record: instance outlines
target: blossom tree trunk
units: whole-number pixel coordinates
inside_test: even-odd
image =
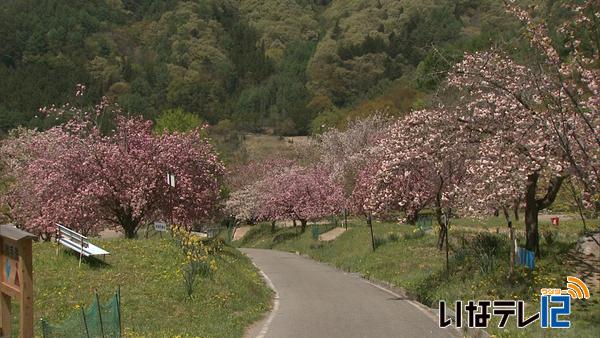
[[[306,228],[307,222],[307,220],[305,219],[300,219],[301,225],[301,232],[304,233]]]
[[[135,237],[139,228],[140,223],[140,219],[133,216],[132,213],[121,209],[121,210],[115,212],[117,220],[123,229],[126,238],[131,239]]]
[[[526,249],[530,250],[535,252],[537,257],[540,257],[539,242],[539,236],[538,217],[539,211],[549,207],[554,201],[566,176],[557,176],[551,179],[546,193],[544,197],[539,199],[536,196],[537,189],[539,178],[539,173],[535,172],[527,176],[525,200],[525,214],[526,236]]]

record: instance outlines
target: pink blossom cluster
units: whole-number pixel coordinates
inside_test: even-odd
[[[456,187],[460,185],[464,177],[465,169],[464,165],[465,143],[460,124],[449,124],[456,112],[441,110],[426,110],[413,112],[396,122],[387,136],[379,141],[371,168],[365,168],[359,179],[353,196],[362,195],[363,204],[362,209],[378,215],[397,210],[403,210],[408,218],[414,217],[419,211],[432,203],[438,215],[455,205]]]
[[[305,224],[309,220],[313,220],[333,214],[341,210],[344,200],[342,190],[340,186],[323,166],[316,166],[304,167],[284,161],[268,161],[272,166],[265,166],[253,163],[247,167],[253,167],[270,168],[260,179],[250,182],[241,188],[231,193],[225,205],[226,212],[241,221],[253,221],[267,220],[271,221],[280,220],[297,220]],[[281,164],[290,164],[285,167]],[[250,176],[256,174],[249,172]]]
[[[320,166],[306,168],[298,166],[294,166],[285,171],[271,176],[259,183],[258,193],[259,191],[260,206],[258,214],[260,219],[271,220],[284,220],[288,219],[299,220],[304,224],[309,220],[314,220],[340,212],[344,198],[342,189],[332,178],[328,170]]]
[[[27,130],[17,130],[0,146],[0,152],[5,162],[5,173],[14,180],[8,192],[2,197],[15,221],[28,230],[47,237],[53,230],[56,223],[61,223],[85,234],[96,233],[107,226],[122,227],[127,236],[132,237],[143,223],[159,219],[166,219],[189,225],[195,220],[207,217],[214,209],[220,193],[220,178],[224,172],[224,167],[217,157],[209,141],[197,130],[184,134],[180,133],[157,135],[152,132],[152,123],[141,118],[117,117],[115,133],[103,136],[93,122],[97,113],[84,113],[76,116],[65,124],[43,132]],[[177,179],[176,187],[170,187],[165,180],[166,173],[174,174]],[[96,111],[103,111],[111,107],[104,101],[96,107]]]

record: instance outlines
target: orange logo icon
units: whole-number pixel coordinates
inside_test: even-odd
[[[590,293],[588,288],[586,284],[580,279],[572,276],[567,276],[567,289],[562,291],[563,294],[569,294],[572,299],[590,299]]]

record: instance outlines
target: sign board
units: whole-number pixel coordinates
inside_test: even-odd
[[[166,232],[167,230],[167,224],[164,222],[155,222],[154,225],[154,230],[158,232]]]
[[[559,224],[559,217],[552,217],[551,220],[552,225],[557,226],[558,228]]]
[[[13,241],[8,240],[4,240],[3,243],[4,263],[3,276],[2,281],[14,288],[18,289],[20,287],[19,276],[19,249],[17,243]]]
[[[12,299],[18,300],[20,306],[19,327],[19,337],[24,338],[28,338],[33,337],[33,285],[32,262],[32,241],[36,236],[19,229],[10,224],[0,226],[0,317],[1,321],[0,336],[4,337],[8,337],[12,336],[12,324],[11,303]]]

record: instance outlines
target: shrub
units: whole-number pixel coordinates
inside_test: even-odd
[[[311,243],[310,245],[310,249],[313,250],[322,249],[325,245],[326,244],[322,242],[318,242],[316,243]]]
[[[500,251],[504,243],[504,242],[499,235],[484,232],[477,234],[470,243],[471,248],[474,252],[480,256],[484,254],[488,254],[495,257]]]
[[[384,237],[379,236],[375,236],[373,240],[374,246],[376,248],[377,248],[385,244],[388,240]]]
[[[212,277],[213,273],[217,269],[215,255],[222,251],[223,245],[222,240],[218,239],[203,240],[201,237],[194,235],[182,226],[172,225],[172,231],[173,237],[175,241],[182,249],[185,258],[184,259],[181,270],[187,295],[191,298],[199,278],[203,278]]]
[[[555,231],[547,230],[543,230],[542,233],[542,235],[544,239],[548,245],[552,245],[555,241],[558,233]]]
[[[400,237],[398,234],[394,233],[390,233],[388,236],[388,241],[392,242],[396,242],[399,241]]]
[[[301,233],[293,232],[285,232],[274,236],[273,241],[274,244],[293,239],[299,236],[300,234]]]
[[[463,246],[465,243],[468,247],[468,250],[472,252],[478,266],[481,274],[486,275],[494,271],[497,263],[497,259],[506,244],[506,240],[498,234],[494,234],[483,232],[478,234],[469,242],[463,242]]]
[[[412,239],[416,239],[424,237],[425,233],[424,231],[418,228],[411,232],[404,234],[404,238],[409,240]]]
[[[479,258],[479,263],[480,273],[484,275],[486,275],[494,271],[496,261],[495,257],[491,254],[487,253],[483,253]]]
[[[452,258],[454,263],[457,264],[461,264],[466,261],[467,258],[469,254],[469,250],[463,246],[461,246],[455,250],[453,255]]]

